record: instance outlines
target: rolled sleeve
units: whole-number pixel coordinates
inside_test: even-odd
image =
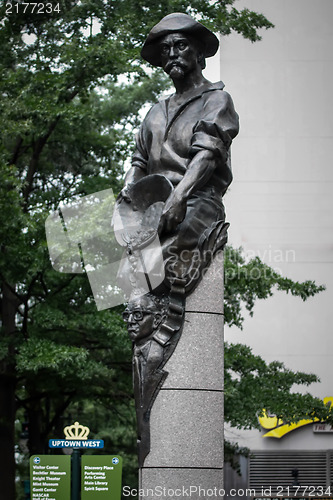
[[[204,113],[204,117],[196,123],[193,129],[193,135],[191,141],[191,145],[189,153],[192,158],[200,150],[209,150],[213,152],[215,156],[225,158],[233,139],[237,135],[239,128],[238,116],[234,109],[233,103],[230,95],[223,91],[219,94],[220,100],[216,99],[216,93],[210,95],[205,104]]]
[[[145,171],[147,170],[148,154],[148,153],[145,146],[143,145],[145,144],[143,136],[144,132],[144,123],[143,123],[136,137],[136,148],[134,153],[132,157],[132,167],[136,167],[141,169]]]

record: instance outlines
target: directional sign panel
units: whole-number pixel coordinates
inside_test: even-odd
[[[30,459],[31,500],[40,500],[41,498],[45,500],[70,500],[71,490],[71,460],[70,456],[58,455],[33,455]]]
[[[81,463],[81,500],[121,500],[122,463],[122,457],[105,455],[83,455]]]

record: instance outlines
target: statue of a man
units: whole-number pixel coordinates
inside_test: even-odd
[[[224,221],[225,217],[222,198],[232,180],[229,149],[233,138],[238,134],[238,117],[229,94],[223,90],[224,84],[220,82],[213,84],[204,78],[202,70],[205,66],[205,58],[215,54],[219,44],[217,37],[204,26],[183,13],[174,13],[163,18],[150,32],[141,51],[142,57],[154,66],[161,67],[172,79],[176,92],[166,99],[162,99],[151,108],[143,122],[137,137],[136,150],[133,157],[132,167],[127,174],[121,196],[129,202],[130,186],[149,174],[163,174],[175,187],[165,204],[159,227],[159,232],[166,269],[167,280],[171,276],[184,277],[188,271],[191,256],[189,252],[196,253],[199,240],[205,231],[219,221]],[[186,285],[188,293],[195,281],[188,275]]]
[[[184,317],[185,298],[194,289],[214,254],[226,244],[226,225],[222,198],[232,180],[230,165],[230,147],[232,140],[238,133],[238,117],[229,94],[225,92],[223,82],[212,84],[202,74],[206,57],[212,56],[217,52],[219,41],[213,33],[186,14],[174,13],[163,18],[150,32],[141,51],[142,57],[154,66],[162,67],[175,84],[175,94],[161,100],[151,108],[143,122],[138,135],[131,168],[126,177],[124,187],[118,198],[118,206],[130,222],[132,215],[138,221],[138,207],[145,205],[144,210],[151,208],[150,199],[159,200],[159,189],[167,194],[155,228],[159,235],[165,270],[165,281],[155,289],[151,286],[149,296],[132,295],[125,313],[125,318],[133,345],[134,382],[138,427],[139,462],[141,467],[150,447],[149,418],[154,400],[167,375],[163,367],[173,352],[181,334]],[[135,277],[145,240],[151,241],[152,233],[144,223],[144,229],[127,238],[127,249],[130,272],[126,272],[126,264],[119,275],[124,277],[131,275],[130,281],[132,285],[138,282]],[[154,220],[153,209],[146,211],[142,220]],[[154,261],[154,252],[150,252],[150,261]],[[149,273],[144,269],[144,274],[149,281]],[[154,262],[150,263],[154,271]]]

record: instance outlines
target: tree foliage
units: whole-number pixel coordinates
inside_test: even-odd
[[[315,417],[325,420],[329,414],[329,410],[319,398],[315,398],[310,395],[292,391],[295,385],[308,386],[320,380],[316,375],[287,369],[283,363],[276,361],[267,364],[260,356],[254,355],[250,347],[240,344],[227,344],[225,352],[225,419],[235,427],[244,429],[259,428],[258,415],[265,409],[275,414],[285,423],[293,423],[303,419],[311,419]]]
[[[138,126],[142,105],[155,101],[168,84],[163,74],[144,65],[138,53],[150,28],[166,14],[176,11],[188,12],[211,28],[226,35],[233,31],[253,41],[260,40],[261,30],[273,26],[265,17],[247,9],[239,10],[234,7],[234,0],[212,2],[208,0],[153,2],[149,0],[59,0],[60,12],[39,14],[17,8],[7,15],[5,2],[0,7],[0,135],[0,242],[1,316],[2,324],[0,346],[0,406],[4,409],[0,421],[0,469],[9,471],[2,483],[2,493],[7,500],[14,500],[14,444],[22,460],[23,454],[15,444],[21,434],[14,421],[29,421],[29,453],[45,453],[48,437],[62,436],[62,428],[75,419],[89,424],[95,436],[106,440],[105,452],[124,454],[127,485],[133,481],[135,430],[131,384],[130,346],[118,308],[97,313],[85,275],[66,275],[55,272],[51,267],[46,245],[44,223],[51,210],[56,210],[60,203],[111,187],[116,192],[120,189],[122,176],[133,145],[134,129]],[[237,250],[228,250],[226,268],[237,270],[241,276],[226,281],[226,319],[229,324],[242,325],[242,303],[252,313],[255,300],[269,296],[275,286],[305,298],[319,291],[313,283],[296,284],[269,271],[268,280],[254,282],[244,273],[248,267]],[[241,346],[238,351],[231,347],[227,349],[227,391],[230,404],[228,419],[237,425],[251,425],[245,414],[243,424],[233,411],[246,387],[257,389],[259,374],[266,370],[273,375],[273,369],[246,354]],[[281,367],[276,369],[287,391],[296,380],[310,381]],[[252,398],[247,410],[253,412],[263,402]],[[242,383],[237,384],[228,373],[238,371]],[[253,368],[245,371],[246,366],[238,361],[253,360]],[[314,402],[299,398],[299,407]],[[264,266],[259,260],[254,265]]]
[[[314,281],[308,280],[302,283],[296,282],[281,275],[272,268],[261,261],[259,257],[254,257],[247,262],[241,249],[234,249],[231,247],[227,247],[225,253],[225,320],[230,326],[234,325],[242,329],[244,319],[243,314],[244,307],[252,317],[256,299],[265,299],[273,295],[276,289],[300,298],[304,301],[318,293],[325,290],[325,286],[321,285],[316,285]]]

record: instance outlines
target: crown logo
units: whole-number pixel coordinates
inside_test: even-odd
[[[66,439],[80,439],[82,440],[87,439],[90,432],[90,428],[80,425],[79,422],[75,422],[73,425],[65,427],[64,432]]]

